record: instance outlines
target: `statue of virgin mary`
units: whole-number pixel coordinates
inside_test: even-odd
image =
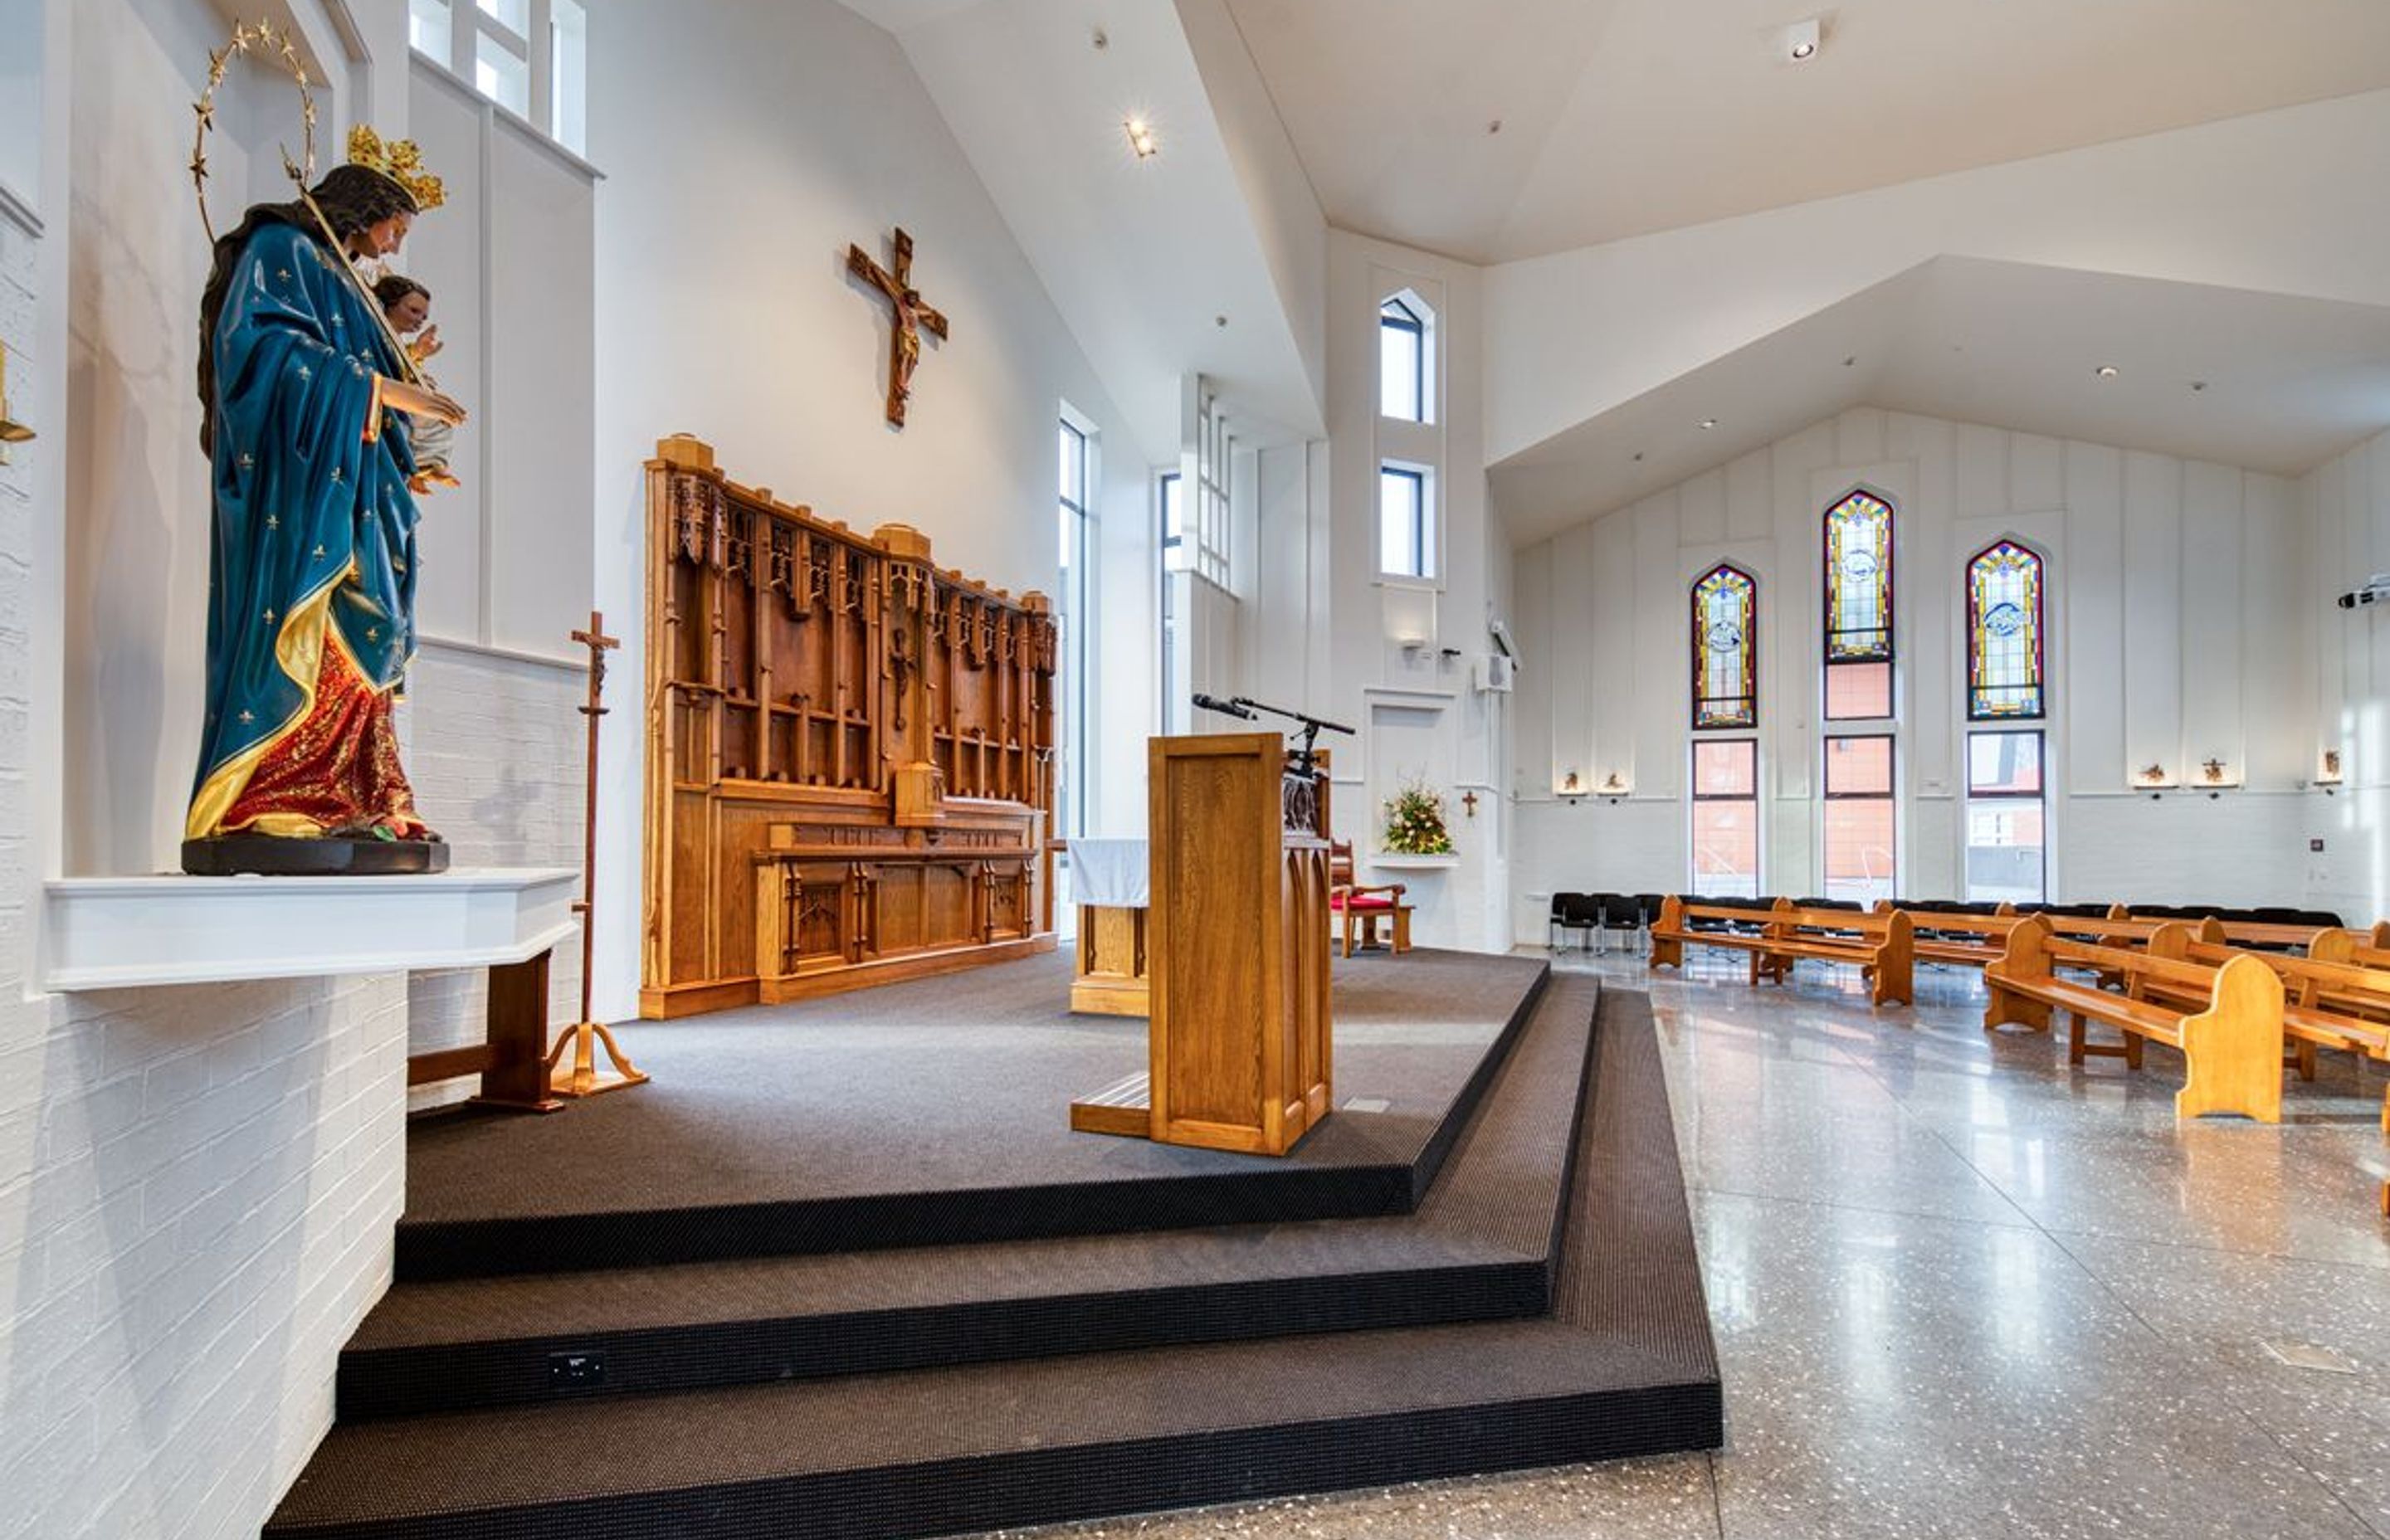
[[[416,467],[396,412],[460,423],[462,407],[419,382],[352,263],[397,251],[415,216],[440,202],[440,183],[416,170],[412,145],[386,147],[366,129],[351,136],[352,158],[291,203],[255,205],[216,245],[203,300],[199,374],[203,448],[212,461],[212,529],[206,712],[182,860],[188,873],[434,871],[446,866],[446,849],[417,814],[392,726],[393,699],[413,655],[417,507],[407,482]]]

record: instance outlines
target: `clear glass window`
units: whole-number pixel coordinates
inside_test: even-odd
[[[453,27],[451,7],[447,0],[409,0],[408,19],[409,45],[414,51],[425,55],[446,69],[453,57]]]
[[[1824,794],[1822,840],[1824,896],[1869,903],[1894,896],[1896,865],[1895,749],[1891,735],[1826,738],[1823,771]]]
[[[1690,891],[1707,896],[1757,897],[1759,887],[1759,845],[1755,739],[1701,739],[1693,743]]]
[[[1967,785],[1965,866],[1966,897],[1971,901],[2025,903],[2044,900],[2047,887],[2047,806],[2045,789],[2045,736],[2040,731],[1970,733],[1967,739]]]
[[[1433,577],[1433,536],[1427,475],[1422,469],[1387,465],[1381,471],[1380,530],[1381,570],[1384,574],[1425,578]]]
[[[474,86],[484,96],[519,116],[528,117],[530,108],[530,70],[528,61],[494,34],[484,32],[476,38]]]
[[[1415,422],[1425,421],[1428,397],[1426,377],[1426,327],[1423,318],[1401,299],[1388,299],[1381,307],[1381,410],[1383,417]]]

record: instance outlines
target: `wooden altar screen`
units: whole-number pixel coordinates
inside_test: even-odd
[[[647,761],[642,1014],[652,1019],[823,994],[1048,950],[1055,946],[1044,834],[1052,808],[1054,622],[1043,595],[1013,596],[933,566],[929,540],[905,524],[884,524],[867,536],[724,477],[708,445],[686,436],[662,440],[648,468]]]
[[[1150,848],[1149,1084],[1147,1107],[1075,1103],[1073,1126],[1089,1131],[1142,1134],[1157,1141],[1282,1155],[1330,1111],[1331,1089],[1327,842],[1318,831],[1316,788],[1286,776],[1280,736],[1265,733],[1152,738],[1149,750]]]

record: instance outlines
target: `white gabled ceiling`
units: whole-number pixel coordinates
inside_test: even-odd
[[[2390,84],[2390,4],[2383,0],[1227,0],[1330,221],[1346,228],[1479,263],[1509,261]],[[1780,51],[1785,23],[1821,16],[1825,43],[1815,58],[1795,66]]]
[[[1150,461],[1177,463],[1181,376],[1198,371],[1214,381],[1247,443],[1319,436],[1325,430],[1318,396],[1176,8],[1160,0],[1094,0],[1083,6],[1021,5],[1001,0],[844,0],[854,10],[893,32]],[[1150,121],[1162,144],[1159,155],[1142,162],[1131,153],[1123,124],[1132,115]]]
[[[1491,494],[1515,544],[1527,545],[1860,404],[2295,476],[2390,426],[2390,308],[1949,255],[1919,265],[1494,465]]]

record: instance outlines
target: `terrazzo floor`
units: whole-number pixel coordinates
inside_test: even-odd
[[[1696,957],[1689,978],[1647,974],[1640,956],[1562,952],[1559,963],[1651,992],[1725,1381],[1728,1444],[1715,1455],[1563,1469],[1007,1533],[1014,1540],[1176,1540],[1250,1535],[1363,1540],[1586,1540],[1589,1537],[2026,1536],[2350,1536],[2390,1540],[2390,1227],[2375,1207],[2390,1155],[2379,1125],[2383,1074],[2328,1053],[2315,1084],[2288,1083],[2282,1124],[2174,1121],[2180,1058],[2155,1046],[2138,1074],[2113,1059],[2070,1070],[2062,1041],[1982,1032],[1980,979],[1966,971],[1921,968],[1917,1007],[1872,1011],[1852,969],[1805,963],[1789,988],[1748,989],[1738,959]]]

